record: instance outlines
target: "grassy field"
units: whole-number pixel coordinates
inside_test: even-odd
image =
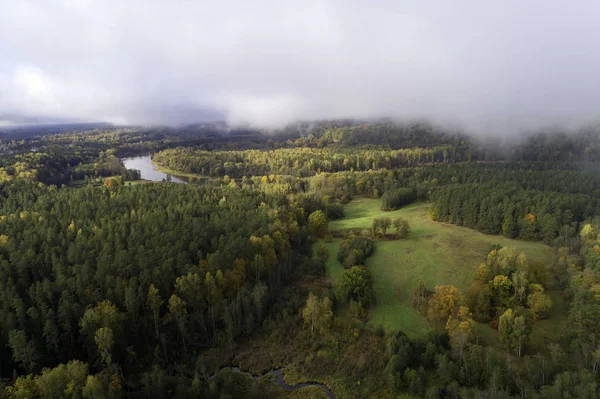
[[[374,217],[386,216],[392,218],[400,216],[408,220],[411,227],[411,233],[407,239],[401,240],[377,242],[375,253],[366,262],[372,273],[375,302],[372,307],[370,323],[374,326],[380,325],[395,330],[403,330],[410,336],[418,336],[429,329],[425,319],[411,306],[412,294],[419,280],[423,280],[427,288],[432,289],[437,284],[452,284],[464,291],[470,284],[474,270],[483,261],[492,244],[499,244],[506,247],[514,247],[519,251],[525,251],[529,259],[535,259],[551,265],[553,258],[553,249],[541,243],[514,240],[501,236],[486,235],[471,229],[432,221],[427,214],[429,205],[424,203],[413,204],[392,212],[380,212],[380,200],[363,198],[354,200],[345,207],[345,218],[329,223],[330,231],[354,228],[369,228]],[[338,283],[344,270],[336,259],[340,239],[327,244],[330,253],[326,268],[334,286]]]

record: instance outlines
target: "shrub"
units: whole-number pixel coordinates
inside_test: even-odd
[[[354,266],[347,270],[346,270],[342,277],[342,281],[339,288],[340,296],[342,299],[349,302],[352,301],[358,302],[363,309],[369,306],[372,298],[371,278],[371,274],[369,270],[362,266]]]
[[[372,255],[374,248],[373,241],[366,237],[358,236],[343,241],[340,246],[337,259],[346,269],[356,265],[364,264],[367,258]]]
[[[326,246],[321,243],[321,244],[318,245],[316,253],[318,258],[322,260],[323,262],[327,262],[327,261],[329,257],[329,252]]]
[[[404,219],[400,217],[394,220],[393,223],[396,229],[397,234],[398,238],[406,238],[408,235],[410,231],[410,226],[408,222]]]
[[[329,220],[334,220],[339,219],[344,217],[344,209],[342,205],[338,203],[331,203],[326,205],[326,214]]]
[[[309,228],[316,236],[321,237],[325,237],[328,232],[328,219],[326,214],[319,210],[317,210],[309,215],[308,222]]]
[[[414,202],[417,198],[416,193],[414,189],[406,188],[398,188],[400,189],[386,191],[381,198],[382,200],[381,211],[391,211],[396,209],[404,205]]]

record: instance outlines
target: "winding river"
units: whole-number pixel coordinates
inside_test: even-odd
[[[159,182],[168,180],[168,176],[170,176],[171,182],[182,183],[188,183],[185,178],[167,174],[158,170],[152,162],[150,155],[123,158],[122,161],[124,165],[127,169],[136,169],[141,171],[141,179],[146,180]]]
[[[318,387],[324,390],[328,398],[332,399],[336,399],[336,397],[329,387],[324,384],[313,382],[301,383],[291,386],[286,383],[284,379],[284,374],[282,369],[273,369],[261,376],[254,375],[247,371],[243,371],[238,367],[223,367],[218,371],[229,370],[235,373],[243,375],[254,380],[257,380],[269,375],[272,382],[276,384],[283,389],[287,391],[296,391],[310,386]],[[215,374],[208,378],[213,378],[217,375]]]

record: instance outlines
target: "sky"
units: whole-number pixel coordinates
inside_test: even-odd
[[[597,119],[600,106],[600,4],[597,0],[457,1],[347,0],[333,1],[143,0],[0,0],[0,125],[68,121],[99,121],[120,124],[181,124],[213,120],[260,126],[276,126],[299,120],[388,117],[402,119],[423,119],[460,126],[470,130],[512,132],[542,124],[586,122]]]

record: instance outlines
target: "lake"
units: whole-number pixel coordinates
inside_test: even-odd
[[[166,181],[168,174],[157,170],[151,159],[151,155],[147,155],[143,156],[139,156],[126,158],[121,159],[124,165],[128,169],[138,169],[141,173],[141,179],[160,182],[161,181]],[[182,183],[187,183],[187,179],[171,175],[171,182]]]

